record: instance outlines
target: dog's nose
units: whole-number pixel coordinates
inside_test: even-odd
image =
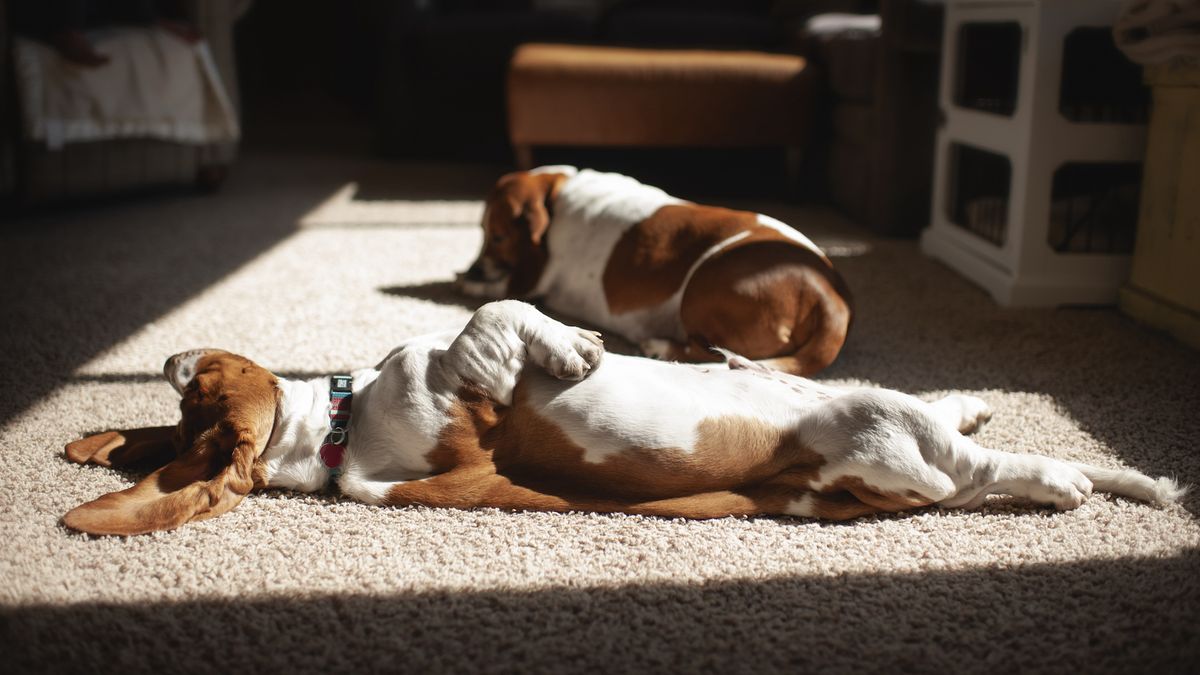
[[[468,281],[483,281],[486,277],[486,272],[481,259],[475,261],[468,269],[465,273],[464,279]]]

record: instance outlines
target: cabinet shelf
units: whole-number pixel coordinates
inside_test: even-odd
[[[1125,60],[1112,42],[1110,25],[1118,9],[1118,0],[950,0],[947,4],[940,99],[944,120],[937,137],[932,222],[922,235],[922,247],[989,291],[998,302],[1008,305],[1112,304],[1127,273],[1137,218],[1148,99],[1137,66]]]

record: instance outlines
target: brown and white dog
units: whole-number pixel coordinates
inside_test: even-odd
[[[692,204],[626,176],[566,166],[549,166],[503,176],[490,194],[483,219],[484,241],[479,258],[455,280],[462,292],[478,297],[536,299],[552,310],[587,322],[635,341],[646,355],[666,360],[701,362],[722,359],[711,347],[720,347],[793,374],[810,375],[829,365],[841,350],[851,321],[851,299],[846,285],[823,252],[803,234],[767,215]]]
[[[182,397],[179,425],[99,434],[66,446],[72,461],[110,466],[162,466],[134,486],[79,506],[64,516],[66,526],[89,533],[128,535],[172,528],[229,511],[256,487],[317,491],[333,485],[345,494],[371,504],[528,510],[620,512],[694,518],[765,514],[842,519],[932,505],[972,508],[991,493],[1007,493],[1064,509],[1078,507],[1094,488],[1147,501],[1171,502],[1184,492],[1170,479],[982,448],[964,435],[991,415],[981,400],[956,394],[930,404],[888,389],[838,389],[765,368],[732,354],[725,365],[690,365],[608,354],[595,334],[555,322],[527,304],[509,300],[484,305],[462,331],[405,341],[376,367],[352,372],[352,382],[338,388],[339,377],[298,381],[277,377],[245,358],[219,350],[194,350],[170,357],[163,372]]]

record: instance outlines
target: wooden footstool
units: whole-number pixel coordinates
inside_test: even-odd
[[[801,56],[749,51],[667,50],[545,44],[525,44],[516,51],[510,65],[507,84],[509,135],[520,168],[532,167],[534,146],[697,147],[725,148],[780,146],[788,148],[789,168],[795,171],[810,129],[816,89],[812,70]]]

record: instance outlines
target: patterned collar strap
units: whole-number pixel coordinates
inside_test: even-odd
[[[330,471],[330,479],[334,480],[341,474],[346,446],[352,402],[352,377],[348,375],[335,375],[330,377],[330,392],[329,431],[319,451],[323,463]]]

